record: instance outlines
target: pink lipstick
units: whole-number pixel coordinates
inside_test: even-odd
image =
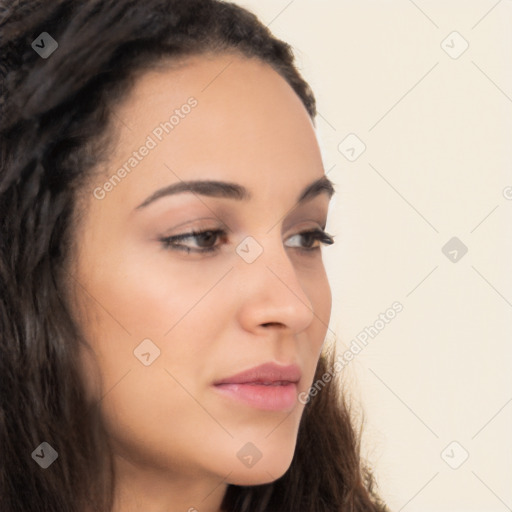
[[[301,372],[299,367],[295,365],[282,366],[274,363],[266,363],[227,378],[214,382],[214,388],[225,396],[243,402],[252,407],[264,410],[275,411],[282,411],[291,410],[297,402],[297,384],[301,377]]]

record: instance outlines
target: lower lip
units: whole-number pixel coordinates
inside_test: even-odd
[[[294,383],[289,383],[285,385],[242,384],[223,384],[215,385],[215,388],[224,394],[236,400],[244,402],[252,407],[264,410],[275,411],[291,410],[297,401],[297,385]]]

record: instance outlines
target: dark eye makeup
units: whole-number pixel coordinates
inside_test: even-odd
[[[215,243],[220,237],[224,243],[227,243],[227,232],[222,229],[210,229],[201,231],[193,231],[176,235],[165,237],[159,239],[164,249],[171,250],[182,251],[187,253],[213,253],[220,250],[221,245]],[[296,248],[304,254],[319,251],[322,245],[330,245],[334,243],[334,236],[329,234],[321,229],[314,229],[301,232],[291,236],[290,238],[299,237],[306,241],[305,246],[299,247],[290,247]],[[192,239],[196,240],[196,247],[191,247],[182,243],[183,241]],[[318,242],[318,245],[313,246],[311,245]]]

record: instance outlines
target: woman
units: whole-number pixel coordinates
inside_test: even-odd
[[[2,511],[202,512],[235,511],[382,511],[386,509],[373,490],[371,474],[359,457],[359,444],[333,370],[334,352],[324,345],[331,308],[331,295],[319,248],[334,241],[324,230],[332,185],[325,175],[314,131],[315,99],[295,67],[291,47],[273,37],[252,13],[232,4],[211,0],[83,1],[61,0],[50,3],[21,0],[2,14],[1,213],[1,423],[2,459],[0,484]]]

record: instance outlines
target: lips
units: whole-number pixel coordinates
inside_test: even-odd
[[[300,368],[296,365],[281,366],[274,363],[266,363],[261,365],[227,378],[215,382],[214,385],[229,384],[249,384],[272,385],[282,385],[290,383],[296,383],[300,380],[301,376]]]
[[[224,397],[230,400],[230,405],[234,401],[254,408],[269,411],[289,411],[297,405],[297,384],[301,377],[301,372],[299,367],[295,365],[281,366],[274,363],[267,363],[213,383],[214,389]]]

